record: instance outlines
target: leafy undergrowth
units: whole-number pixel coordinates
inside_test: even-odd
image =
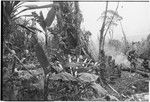
[[[133,101],[148,101],[148,82],[146,82],[143,78],[143,77],[138,74],[126,72],[122,72],[120,78],[115,79],[115,80],[110,82],[109,85],[121,95],[125,97],[121,98],[116,97],[113,91],[108,89],[103,88],[96,80],[97,80],[99,76],[89,73],[79,73],[76,77],[71,74],[66,72],[60,72],[62,73],[55,74],[51,74],[48,79],[49,84],[48,85],[48,92],[49,92],[48,96],[48,100],[67,101],[65,100],[72,101],[81,101],[85,100],[89,101],[95,101],[93,100],[100,101],[112,100],[116,101],[120,100]],[[15,95],[17,96],[17,100],[42,100],[43,96],[43,95],[44,79],[43,72],[42,68],[37,68],[35,65],[33,69],[33,65],[31,63],[30,67],[30,71],[38,78],[38,80],[34,79],[27,71],[23,70],[20,70],[16,73],[18,73],[18,78],[17,76],[15,80],[14,78],[14,82],[19,82],[16,84]],[[20,85],[16,85],[19,83],[20,81]]]
[[[70,62],[66,61],[63,65],[60,60],[52,63],[51,64],[55,72],[51,73],[49,73],[47,77],[48,85],[47,91],[48,93],[48,100],[55,101],[120,101],[148,101],[148,81],[147,83],[148,78],[144,78],[140,74],[136,73],[126,72],[121,70],[120,66],[115,63],[113,64],[110,60],[109,62],[109,57],[106,57],[106,67],[104,71],[104,77],[106,80],[107,85],[102,84],[101,81],[101,72],[102,66],[100,62],[95,62],[90,59],[86,57],[80,58],[73,56],[71,56]],[[15,71],[12,75],[10,69],[8,69],[12,67],[11,56],[5,58],[3,58],[8,60],[4,64],[7,62],[8,66],[5,65],[3,71],[5,72],[3,78],[3,91],[3,96],[4,100],[24,100],[28,101],[35,100],[33,101],[39,100],[43,100],[44,98],[44,90],[43,92],[44,86],[44,72],[40,65],[38,61],[34,59],[34,61],[27,61],[24,65],[34,76],[28,73],[28,71],[23,67],[19,64],[17,64],[15,68]],[[140,68],[140,63],[138,67]],[[122,67],[126,68],[126,66]]]
[[[132,72],[131,74],[131,71],[127,72],[126,71],[122,71],[121,73],[121,77],[116,79],[117,80],[114,80],[110,83],[109,83],[112,88],[116,91],[118,91],[116,92],[124,97],[120,99],[124,101],[148,101],[149,99],[149,93],[148,80],[150,80],[150,77],[146,78],[145,78],[141,75],[140,74],[135,72],[134,73]],[[121,64],[124,70],[125,69],[130,69],[128,68],[132,69],[130,67],[130,63],[127,59],[127,56],[126,56],[122,53],[120,51],[116,51],[112,46],[112,48],[108,47],[105,48],[106,53],[107,54],[105,55],[112,56],[113,59],[115,59],[115,63],[119,65]],[[148,77],[150,74],[150,73],[146,71],[147,70],[142,67],[141,66],[142,61],[141,59],[137,59],[136,68],[138,71],[139,72],[140,70],[140,73],[147,73]],[[110,90],[109,92],[113,94],[114,93]]]
[[[148,94],[149,87],[148,86],[148,81],[147,81],[148,79],[143,78],[141,75],[133,73],[134,74],[132,74],[128,72],[123,72],[121,76],[121,78],[120,78],[116,80],[115,79],[115,84],[112,85],[112,86],[117,92],[126,96],[127,96],[125,99],[133,96],[137,94]],[[145,99],[145,100],[149,101],[146,99]]]

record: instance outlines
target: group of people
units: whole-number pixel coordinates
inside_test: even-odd
[[[130,66],[132,70],[136,70],[137,66],[137,64],[135,64],[139,62],[138,61],[137,59],[139,58],[137,52],[136,54],[136,49],[134,48],[130,50],[127,54],[127,58],[130,63]],[[147,58],[143,58],[143,62],[141,63],[141,67],[145,69],[146,70],[150,71],[149,60]],[[132,45],[134,46],[134,42]]]

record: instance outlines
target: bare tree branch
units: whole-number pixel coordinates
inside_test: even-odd
[[[105,14],[102,26],[100,31],[100,35],[99,46],[99,60],[100,58],[100,53],[102,49],[102,46],[103,36],[105,25],[107,14],[108,5],[108,1],[107,0],[106,5],[105,12],[106,10]]]
[[[105,38],[108,31],[114,18],[115,16],[115,14],[113,14],[113,16],[105,32],[103,42],[103,48],[104,46]],[[117,12],[119,6],[119,2],[118,2],[115,12]]]

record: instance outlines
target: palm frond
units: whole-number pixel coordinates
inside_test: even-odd
[[[33,5],[28,5],[24,6],[27,7],[27,10],[40,9],[45,8],[49,8],[55,6],[54,4],[50,4],[41,6]]]

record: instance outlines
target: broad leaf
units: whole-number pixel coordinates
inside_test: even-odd
[[[15,16],[11,19],[15,21],[16,20],[22,17],[33,17],[33,15],[23,15],[19,16]]]
[[[44,51],[41,45],[37,42],[37,45],[35,47],[36,56],[38,60],[40,63],[40,64],[43,68],[47,68],[49,66],[49,62],[47,56],[46,56]]]
[[[105,96],[107,93],[107,92],[103,87],[96,83],[92,83],[91,86],[94,90],[96,93],[97,94],[101,97]]]
[[[26,6],[28,5],[25,6],[26,8],[22,10],[15,14],[12,18],[16,17],[17,16],[21,13],[28,10],[38,9],[47,8],[54,6],[53,4],[47,4],[49,5],[40,6],[34,5],[30,5]]]
[[[21,2],[19,1],[15,1],[12,3],[12,7],[16,6]]]
[[[48,79],[55,80],[59,80],[60,79],[64,81],[77,81],[75,77],[74,77],[69,73],[65,72],[61,72],[61,73],[53,75],[53,76]]]
[[[86,73],[80,73],[78,78],[80,78],[78,79],[84,82],[89,82],[90,83],[91,82],[95,82],[98,78],[98,76],[94,74]]]
[[[16,13],[12,16],[12,18],[16,17],[23,12],[24,12],[29,9],[24,9]]]
[[[49,27],[52,23],[54,20],[56,13],[56,11],[54,7],[52,7],[48,13],[45,20],[46,26]]]
[[[47,8],[55,6],[53,4],[49,4],[47,5],[40,6],[34,5],[28,5],[24,6],[27,7],[27,10],[38,9]]]
[[[40,15],[41,19],[45,19],[44,18],[42,11],[40,11]]]

